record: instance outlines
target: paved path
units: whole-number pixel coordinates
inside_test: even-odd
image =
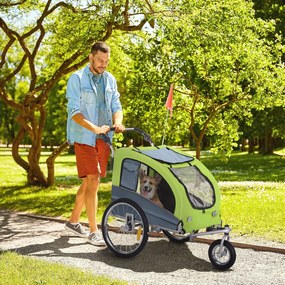
[[[63,230],[63,223],[59,221],[52,221],[30,217],[16,213],[0,211],[0,250],[7,250],[16,251],[21,254],[78,267],[91,272],[125,280],[133,284],[146,285],[183,285],[187,284],[204,285],[214,284],[257,285],[274,284],[281,285],[285,284],[285,254],[236,248],[237,258],[236,262],[230,270],[223,272],[213,269],[208,258],[208,244],[199,243],[173,244],[162,238],[149,238],[149,242],[141,253],[134,258],[122,259],[114,256],[108,248],[99,248],[86,243],[84,239],[73,236]],[[285,249],[284,243],[277,246]]]

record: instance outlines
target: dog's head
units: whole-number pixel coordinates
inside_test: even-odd
[[[147,176],[144,170],[140,169],[139,173],[140,181],[140,193],[145,197],[151,200],[156,194],[158,188],[158,184],[160,183],[162,178],[161,177],[159,174],[157,174],[153,177]]]

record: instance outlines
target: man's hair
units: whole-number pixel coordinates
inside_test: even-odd
[[[91,52],[92,54],[96,54],[99,51],[106,53],[110,53],[110,48],[106,43],[102,41],[99,41],[95,43],[91,48]]]

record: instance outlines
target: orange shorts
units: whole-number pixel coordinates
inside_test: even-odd
[[[87,175],[98,174],[102,177],[105,177],[106,175],[108,160],[110,153],[110,148],[108,144],[101,139],[97,139],[95,147],[83,144],[74,143],[74,148],[76,156],[76,161],[78,173],[78,178],[83,178],[87,176]]]

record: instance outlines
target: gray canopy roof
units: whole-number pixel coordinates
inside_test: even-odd
[[[140,150],[140,152],[158,161],[171,164],[175,164],[189,162],[193,161],[194,159],[193,157],[184,155],[166,147],[165,148],[161,148],[149,150]]]

